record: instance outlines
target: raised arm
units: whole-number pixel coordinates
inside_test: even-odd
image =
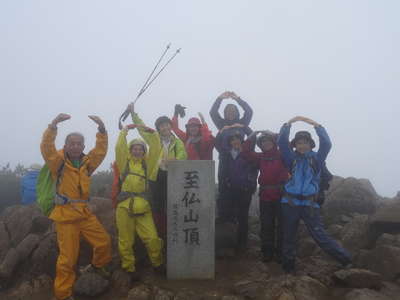
[[[232,93],[231,97],[237,102],[239,106],[241,106],[244,111],[244,114],[240,121],[238,122],[246,126],[249,126],[250,123],[253,115],[253,111],[252,109],[247,102],[243,100],[238,96],[234,93]]]
[[[244,158],[248,161],[253,163],[258,166],[260,162],[260,153],[256,153],[255,151],[255,147],[258,131],[254,131],[243,144],[242,151]]]
[[[214,124],[217,128],[219,130],[223,128],[225,124],[225,122],[223,118],[221,116],[219,112],[219,109],[223,100],[228,97],[230,97],[230,92],[224,92],[217,98],[211,108],[210,112],[210,116]]]
[[[291,169],[292,163],[293,163],[294,155],[293,149],[291,147],[289,142],[289,138],[291,126],[291,122],[289,121],[290,122],[286,123],[281,127],[277,143],[279,147],[279,149],[282,155],[283,161],[286,167],[286,168]]]
[[[320,125],[316,126],[315,125],[315,129],[317,134],[319,138],[319,148],[317,154],[318,160],[322,163],[326,160],[327,156],[330,151],[332,144],[330,139],[325,128]]]
[[[94,117],[93,115],[88,117],[93,120],[98,126],[98,132],[96,135],[96,143],[94,148],[88,153],[89,161],[88,169],[90,174],[94,174],[93,173],[98,167],[104,159],[107,153],[108,147],[108,136],[103,122],[99,117],[95,116]]]
[[[173,131],[179,138],[181,140],[184,142],[185,142],[187,137],[186,133],[179,128],[179,124],[178,117],[177,115],[174,115],[171,121],[172,121],[172,126],[171,126]]]
[[[129,128],[126,126],[120,131],[119,135],[115,149],[115,157],[117,166],[120,173],[121,174],[123,174],[125,170],[129,156],[129,150],[126,138],[128,133]]]
[[[50,123],[48,127],[45,131],[43,135],[40,147],[41,149],[41,153],[50,170],[54,179],[57,177],[57,172],[64,160],[63,156],[58,153],[55,146],[55,141],[57,134],[57,125],[62,122],[71,118],[69,115],[61,113]]]

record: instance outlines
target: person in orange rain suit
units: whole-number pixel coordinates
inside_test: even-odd
[[[89,116],[98,126],[96,145],[87,155],[83,153],[84,147],[84,138],[82,134],[76,132],[69,134],[66,138],[63,150],[57,151],[55,147],[55,140],[57,133],[57,124],[71,118],[66,114],[59,114],[48,127],[44,133],[41,144],[41,153],[51,172],[53,180],[57,180],[55,201],[55,207],[48,218],[55,222],[59,252],[56,268],[56,276],[54,284],[55,295],[57,299],[62,300],[66,299],[72,300],[72,289],[76,276],[74,270],[79,254],[80,239],[81,235],[93,246],[93,255],[92,262],[87,269],[104,276],[110,275],[103,267],[111,261],[111,241],[110,237],[98,220],[91,212],[88,207],[90,181],[90,177],[103,160],[107,152],[108,142],[107,132],[101,119],[96,116]],[[57,175],[60,168],[62,168],[61,174]]]

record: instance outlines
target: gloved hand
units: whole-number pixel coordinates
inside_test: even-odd
[[[185,117],[185,109],[187,108],[179,104],[176,104],[175,107],[174,115],[177,116],[179,115],[181,118]]]

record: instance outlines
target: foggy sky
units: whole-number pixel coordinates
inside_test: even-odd
[[[1,107],[0,130],[1,148],[0,165],[22,163],[26,165],[43,162],[39,148],[41,136],[48,123],[60,112],[72,114],[72,119],[60,125],[57,146],[62,147],[66,133],[80,130],[86,137],[86,151],[93,147],[96,126],[86,115],[95,114],[103,118],[109,133],[109,152],[100,169],[108,168],[114,157],[114,148],[118,133],[117,119],[128,103],[132,101],[166,45],[172,41],[172,50],[182,46],[182,51],[137,104],[136,109],[145,122],[151,126],[158,115],[172,115],[174,104],[179,103],[187,107],[187,116],[182,125],[199,111],[203,112],[211,128],[216,132],[208,113],[215,98],[225,90],[233,90],[255,109],[251,128],[277,131],[284,122],[296,115],[305,115],[324,125],[332,139],[333,147],[327,161],[328,166],[336,175],[370,179],[379,194],[392,197],[399,189],[399,137],[397,120],[400,110],[399,98],[400,92],[400,24],[399,20],[400,2],[394,0],[378,1],[254,1],[207,1],[107,1],[97,0],[43,1],[1,0],[0,5],[0,101]],[[295,124],[292,130],[307,129],[314,131],[312,127]]]

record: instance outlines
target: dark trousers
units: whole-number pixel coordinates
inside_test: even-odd
[[[350,254],[326,233],[323,227],[320,216],[320,208],[312,208],[308,206],[299,206],[283,203],[282,206],[283,234],[283,269],[287,272],[293,271],[295,267],[297,231],[300,220],[303,220],[306,226],[308,231],[314,240],[324,251],[342,264],[345,265],[351,262]]]
[[[244,248],[247,246],[248,234],[248,214],[253,192],[252,191],[229,188],[227,187],[221,190],[220,188],[220,194],[218,198],[218,212],[219,218],[221,222],[229,222],[238,223],[237,241],[239,248]]]
[[[279,259],[282,255],[282,237],[281,214],[281,205],[279,200],[275,201],[265,201],[259,200],[260,212],[260,218],[261,230],[260,234],[261,240],[261,250],[264,256],[271,257],[275,255]]]
[[[167,172],[160,169],[158,173],[157,180],[154,182],[150,182],[151,196],[151,203],[153,214],[154,221],[159,235],[164,241],[166,241],[167,223],[166,213],[167,203]]]

